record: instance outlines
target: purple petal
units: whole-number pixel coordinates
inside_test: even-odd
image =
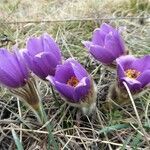
[[[13,87],[17,87],[21,86],[25,84],[25,78],[27,78],[27,76],[25,76],[22,72],[20,67],[18,63],[19,63],[16,55],[12,53],[9,53],[6,49],[2,48],[3,49],[0,49],[0,77],[1,83],[6,85],[7,86]],[[25,67],[24,65],[23,67]]]
[[[35,74],[41,78],[44,79],[46,75],[43,70],[43,69],[39,67],[37,63],[33,61],[35,59],[26,53],[23,53],[23,56],[27,64],[31,71],[32,70],[34,73]]]
[[[123,78],[124,76],[125,78],[125,71],[122,65],[118,64],[117,67],[117,74],[119,79]]]
[[[135,80],[137,80],[142,84],[142,88],[147,85],[150,84],[150,69],[145,71]]]
[[[46,33],[41,36],[41,37],[43,41],[43,47],[45,52],[49,52],[53,53],[58,60],[61,60],[61,53],[60,49],[58,45],[54,40],[52,37],[49,37],[51,36]]]
[[[104,45],[105,37],[107,33],[101,29],[99,28],[98,28],[94,30],[92,38],[92,43],[94,44],[103,46]]]
[[[116,31],[114,35],[114,36],[116,39],[118,43],[118,45],[120,48],[120,54],[126,54],[127,52],[125,48],[125,43],[119,31]]]
[[[140,82],[134,79],[128,78],[129,77],[125,77],[121,79],[121,80],[126,82],[130,90],[134,92],[140,90],[142,86]]]
[[[93,57],[103,63],[108,64],[112,63],[112,62],[115,58],[109,51],[102,47],[97,45],[92,45],[90,48],[90,52],[93,56]]]
[[[131,55],[125,55],[127,56],[122,56],[116,59],[117,65],[123,66],[121,67],[125,70],[130,69],[134,69],[132,67],[132,63],[136,60],[138,59]]]
[[[16,54],[10,53],[5,49],[0,49],[0,60],[1,60],[0,64],[0,68],[6,72],[7,74],[11,74],[11,75],[14,79],[15,77],[17,81],[18,79],[18,84],[22,84],[19,82],[23,82],[24,85],[24,81],[25,77],[26,79],[28,78],[28,74],[27,71],[25,75],[24,73],[23,75],[22,68],[26,69],[25,66],[24,64],[24,66],[20,66],[21,63],[19,62],[17,57]]]
[[[66,99],[67,97],[67,100],[71,101],[69,102],[74,102],[75,96],[74,98],[75,92],[74,87],[68,85],[63,83],[61,83],[55,80],[54,77],[50,76],[49,76],[45,79],[47,79],[53,84],[60,94],[64,96]]]
[[[80,100],[82,98],[87,95],[89,91],[91,86],[90,83],[90,79],[88,77],[84,77],[83,79],[82,77],[82,81],[81,79],[79,83],[75,88],[76,97],[78,97],[76,99]]]
[[[119,36],[118,32],[110,32],[110,33],[106,35],[105,40],[105,48],[112,53],[112,55],[116,58],[123,54],[124,54],[124,52],[123,41],[121,41]]]
[[[39,38],[32,37],[28,39],[27,44],[27,49],[30,55],[34,56],[35,55],[43,51],[44,51],[43,46],[42,38],[41,37]]]
[[[22,77],[23,75],[25,79],[26,78],[27,80],[28,76],[28,70],[22,56],[20,51],[19,50],[15,50],[16,59],[19,67],[22,74]]]
[[[70,59],[66,60],[66,63],[70,63],[71,66],[73,70],[75,75],[78,79],[79,80],[80,80],[84,77],[87,77],[88,75],[87,71],[86,71],[82,65],[75,60],[73,59]]]
[[[109,24],[103,23],[100,27],[100,29],[106,33],[112,32],[116,30],[111,26]]]
[[[134,68],[139,71],[142,72],[147,69],[150,69],[150,55],[146,55],[148,56],[144,56],[143,58],[137,58],[132,64],[132,68]]]
[[[10,71],[13,71],[14,73],[14,68],[17,68],[18,70],[17,62],[16,64],[16,59],[14,54],[8,52],[6,49],[2,48],[0,50],[0,61],[1,59],[0,63],[0,67],[3,69],[4,67],[4,70],[7,69]]]
[[[25,85],[25,81],[24,78],[20,78],[11,74],[11,73],[8,74],[4,69],[3,71],[0,67],[0,83],[6,86],[14,88],[19,88],[17,87],[24,86]]]
[[[56,67],[60,62],[59,63],[55,56],[51,53],[45,52],[41,52],[43,53],[40,53],[36,55],[35,56],[33,60],[37,65],[38,63],[38,67],[39,65],[41,69],[42,68],[46,75],[46,76],[49,75],[54,75],[55,73],[55,69]]]
[[[15,88],[20,86],[23,85],[23,82],[19,82],[21,81],[17,79],[13,74],[9,73],[4,70],[0,68],[0,83],[6,86]]]
[[[59,65],[56,67],[55,78],[58,82],[67,83],[67,82],[72,76],[76,76],[75,75],[70,63],[66,62],[62,65]]]

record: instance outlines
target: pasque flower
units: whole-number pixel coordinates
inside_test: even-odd
[[[103,23],[100,28],[95,29],[93,33],[92,40],[90,41],[83,41],[84,46],[88,49],[91,55],[97,60],[105,64],[109,64],[108,65],[112,64],[115,60],[117,58],[122,55],[126,54],[124,43],[124,42],[118,30],[115,29],[109,25],[105,23]]]
[[[14,53],[12,53],[8,52],[8,50],[4,48],[0,48],[0,83],[8,87],[15,88],[17,88],[25,85],[26,83],[27,78],[28,80],[28,71],[20,56],[17,51]]]
[[[110,85],[108,93],[106,98],[106,102],[104,106],[107,111],[108,108],[112,109],[112,105],[114,108],[114,103],[112,103],[112,100],[119,105],[123,105],[131,103],[129,95],[125,87],[125,83],[126,83],[131,92],[134,99],[138,98],[140,96],[146,92],[149,87],[150,83],[150,55],[145,56],[140,58],[137,58],[131,55],[125,55],[127,56],[122,56],[116,59],[117,69],[117,80],[111,85]]]
[[[14,47],[15,52],[13,53],[9,52],[8,50],[4,48],[0,48],[0,83],[7,87],[10,91],[12,93],[19,97],[37,114],[41,106],[39,94],[37,90],[36,83],[34,79],[34,78],[29,75],[29,72],[20,54],[18,49]],[[38,114],[38,117],[42,117],[40,116]]]
[[[54,77],[50,76],[47,77],[47,78],[54,86],[59,93],[64,97],[66,101],[74,106],[92,109],[92,108],[95,104],[96,98],[96,88],[93,81],[91,77],[83,67],[83,66],[73,59],[69,59],[65,61],[64,64],[60,65],[57,66],[55,75]]]
[[[7,49],[3,48],[0,49],[0,83],[9,88],[11,92],[18,96],[19,96],[29,105],[33,108],[36,109],[39,103],[39,96],[37,96],[35,89],[35,81],[34,81],[30,79],[28,70],[20,54],[18,49],[14,47],[15,48],[15,52],[13,53],[9,52]]]
[[[137,58],[131,55],[126,55],[128,56],[124,56],[120,57],[116,60],[117,64],[117,71],[119,83],[123,84],[122,83],[123,81],[126,82],[126,83],[131,91],[136,92],[141,90],[149,84],[150,84],[150,55],[145,56],[141,58]]]
[[[58,64],[61,64],[61,53],[59,47],[53,39],[52,37],[51,37],[46,33],[37,38],[35,37],[33,37],[29,38],[26,45],[26,49],[24,49],[22,50],[22,54],[25,60],[25,61],[30,69],[31,70],[38,76],[43,79],[44,79],[49,75],[54,75],[55,73],[55,69]]]
[[[12,93],[21,98],[21,100],[25,102],[32,110],[34,112],[41,123],[46,123],[47,121],[46,115],[43,109],[37,86],[35,79],[31,76],[30,76],[25,64],[17,48],[14,47],[15,52],[14,53],[8,52],[8,50],[4,48],[0,48],[0,83],[8,87],[11,92]],[[53,136],[51,133],[50,127],[48,123],[47,128],[49,132],[49,139],[47,140],[52,141],[52,142],[55,146],[54,150],[59,148],[56,148],[57,145]]]

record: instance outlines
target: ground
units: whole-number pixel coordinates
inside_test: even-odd
[[[149,107],[150,99],[150,92],[148,91],[143,95],[136,99],[135,103],[138,114],[136,112],[133,106],[130,104],[124,106],[116,105],[114,109],[110,111],[103,110],[102,106],[106,98],[109,85],[114,82],[115,74],[98,62],[93,59],[88,53],[81,42],[81,41],[90,39],[92,35],[92,31],[102,23],[105,22],[110,24],[115,27],[123,29],[123,36],[127,48],[131,54],[138,56],[142,56],[146,54],[150,54],[150,18],[148,17],[150,12],[150,2],[147,0],[115,0],[117,1],[109,0],[40,0],[33,1],[27,0],[3,0],[0,4],[0,47],[6,47],[10,49],[16,42],[20,48],[24,48],[26,40],[30,36],[38,36],[45,32],[46,32],[53,36],[61,47],[63,56],[66,59],[70,57],[73,57],[80,61],[81,63],[93,77],[97,85],[98,89],[97,107],[91,116],[85,116],[76,108],[74,108],[65,103],[60,97],[58,93],[56,93],[57,98],[60,102],[60,105],[56,104],[49,87],[43,81],[39,80],[39,85],[45,110],[48,115],[48,118],[53,126],[53,133],[58,143],[60,149],[78,150],[87,149],[95,150],[136,149],[141,149],[146,150],[150,149],[150,111]],[[6,88],[1,87],[0,98],[0,123],[1,127],[0,140],[0,150],[17,149],[11,133],[12,127],[18,135],[23,144],[24,149],[28,150],[41,149],[45,150],[47,146],[47,132],[45,128],[40,125],[30,110],[14,96],[12,96]],[[141,121],[142,126],[139,125]],[[140,120],[137,119],[138,116]]]

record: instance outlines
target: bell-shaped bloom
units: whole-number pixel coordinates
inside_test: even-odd
[[[109,25],[105,23],[103,23],[100,28],[95,29],[93,33],[92,40],[90,41],[84,41],[82,42],[84,45],[89,51],[92,56],[97,60],[104,64],[105,64],[109,65],[114,63],[114,62],[118,57],[127,53],[125,50],[124,42],[121,36],[119,31],[113,28]]]
[[[150,82],[150,55],[145,56],[141,58],[137,58],[131,55],[125,55],[127,56],[122,56],[120,57],[116,60],[117,64],[117,71],[119,83],[122,84],[123,81],[126,82],[126,83],[131,91],[133,92],[137,92],[141,90],[145,87],[149,86]]]
[[[28,78],[28,71],[25,64],[24,64],[22,59],[19,54],[17,50],[16,49],[15,53],[8,52],[8,50],[4,48],[0,48],[0,83],[8,87],[13,88],[17,88],[25,85],[26,82]]]
[[[56,42],[54,41],[52,37],[51,37],[46,33],[37,38],[33,37],[29,38],[26,45],[26,49],[24,49],[22,50],[22,54],[24,58],[26,63],[30,69],[32,71],[38,76],[43,79],[44,79],[49,75],[54,75],[55,73],[56,66],[59,64],[61,64],[61,54],[60,49]]]
[[[14,53],[9,52],[8,50],[4,48],[0,48],[0,84],[1,84],[9,88],[9,91],[15,95],[15,96],[20,97],[20,101],[21,100],[27,104],[37,116],[40,122],[42,122],[45,120],[43,119],[44,115],[42,113],[41,108],[42,106],[40,97],[38,91],[36,82],[34,78],[30,75],[26,65],[21,55],[20,54],[18,49],[14,47],[13,50],[15,50]]]
[[[95,104],[96,98],[96,92],[92,78],[90,76],[80,63],[79,65],[79,63],[75,60],[73,59],[69,59],[65,61],[63,65],[58,65],[56,69],[55,77],[49,76],[47,78],[54,86],[59,93],[64,97],[67,102],[74,104],[78,107],[87,107],[91,108],[91,104]],[[89,106],[87,106],[83,105],[85,104]]]

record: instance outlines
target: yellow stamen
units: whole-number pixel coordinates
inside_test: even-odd
[[[142,73],[134,69],[129,69],[125,71],[125,76],[131,78],[131,79],[135,79]]]
[[[78,85],[79,81],[75,76],[72,76],[67,82],[68,85],[75,87]]]

